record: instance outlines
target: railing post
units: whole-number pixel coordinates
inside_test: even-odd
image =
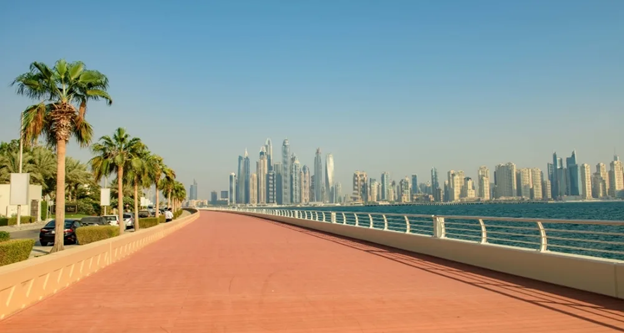
[[[410,223],[408,218],[406,214],[404,217],[405,218],[406,226],[406,233],[410,233]]]
[[[325,212],[322,212],[322,221],[325,222],[326,222],[326,219]]]
[[[316,211],[314,212],[315,216],[314,220],[317,221],[318,221],[318,212]]]
[[[385,214],[383,215],[384,225],[384,230],[387,231],[388,229],[388,222]]]
[[[487,243],[487,232],[486,227],[483,221],[483,219],[479,219],[479,223],[481,228],[481,243],[483,244]]]
[[[345,225],[346,225],[346,217],[345,213],[341,213],[342,215],[342,224]]]
[[[331,223],[334,223],[335,225],[336,221],[336,214],[335,212],[331,212]]]
[[[354,213],[355,219],[355,226],[359,226],[359,223],[357,213]]]
[[[547,251],[547,245],[548,245],[547,241],[547,237],[545,229],[542,223],[543,222],[538,221],[536,222],[540,233],[541,242],[540,243],[540,252],[544,252]]]
[[[433,233],[434,237],[439,238],[445,238],[445,234],[444,217],[433,216]]]
[[[296,210],[295,213],[295,218],[298,219],[299,217],[299,211]]]
[[[368,214],[369,220],[370,221],[369,228],[373,228],[374,227],[373,222],[373,218],[371,214]]]

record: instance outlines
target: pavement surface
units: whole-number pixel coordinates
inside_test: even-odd
[[[202,212],[199,219],[167,237],[151,244],[129,257],[0,322],[0,332],[177,332],[477,332],[481,333],[546,332],[624,332],[624,301],[547,284],[347,239],[251,217],[218,212]]]

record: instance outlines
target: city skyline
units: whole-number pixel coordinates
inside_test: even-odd
[[[55,24],[53,17],[42,17],[22,29],[15,29],[32,11],[28,2],[0,2],[0,43],[7,51],[0,66],[0,141],[18,138],[20,112],[32,102],[17,95],[9,83],[35,60],[50,64],[59,59],[83,62],[108,76],[114,103],[109,107],[97,102],[89,106],[88,119],[94,126],[94,140],[122,126],[160,153],[187,187],[196,178],[199,198],[209,198],[212,190],[219,191],[228,187],[223,175],[238,171],[230,158],[248,148],[255,160],[259,146],[268,136],[274,139],[276,161],[280,161],[282,139],[287,137],[301,164],[313,168],[315,148],[334,154],[335,178],[346,189],[354,170],[363,169],[380,181],[380,173],[388,170],[394,179],[415,174],[423,179],[434,165],[442,175],[448,170],[463,170],[474,179],[480,164],[490,167],[510,161],[521,167],[545,168],[554,150],[568,155],[576,149],[582,161],[592,165],[611,160],[614,148],[623,155],[624,98],[622,94],[624,45],[621,41],[623,1],[566,0],[507,2],[486,0],[464,1],[360,1],[268,2],[261,4],[251,1],[212,3],[182,1],[150,4],[113,0],[104,7],[92,3],[61,0],[58,5],[69,8],[78,6],[90,15],[74,17],[77,26],[96,21],[104,28],[91,31],[75,28],[64,33],[72,43],[60,49],[51,38],[32,43],[33,31],[44,31]],[[67,155],[87,162],[91,153],[70,141]]]

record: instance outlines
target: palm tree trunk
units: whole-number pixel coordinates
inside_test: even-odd
[[[135,219],[135,223],[134,230],[137,231],[140,229],[139,216],[139,211],[138,204],[139,206],[138,189],[138,180],[135,179],[134,184],[134,203]]]
[[[169,190],[168,193],[168,208],[172,209],[171,193],[171,190]]]
[[[64,249],[64,231],[65,209],[65,169],[66,147],[66,141],[62,139],[57,141],[57,192],[56,196],[55,231],[55,241],[50,253],[61,251]]]
[[[118,166],[118,173],[117,171],[118,179],[118,212],[119,220],[120,234],[123,234],[124,231],[126,226],[123,219],[123,205],[124,207],[123,198],[123,175],[124,173],[123,166]]]
[[[158,186],[156,186],[156,190],[155,207],[155,217],[158,218],[159,216],[159,193]]]

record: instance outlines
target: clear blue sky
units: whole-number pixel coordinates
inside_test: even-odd
[[[334,154],[337,179],[343,183],[344,193],[351,191],[351,173],[358,168],[376,179],[383,170],[398,178],[417,172],[424,181],[433,165],[443,174],[451,168],[475,177],[478,166],[511,161],[522,167],[545,167],[554,150],[566,155],[576,148],[581,163],[610,162],[615,148],[624,156],[624,0],[426,1],[343,1],[188,1],[109,1],[105,3],[82,1],[0,1],[0,141],[16,137],[19,113],[30,101],[15,94],[10,82],[34,60],[52,64],[56,59],[79,60],[109,76],[114,106],[92,104],[87,115],[99,137],[120,126],[140,137],[178,171],[179,178],[188,185],[194,177],[199,182],[199,197],[209,197],[209,191],[226,189],[228,173],[235,171],[237,157],[247,147],[254,158],[267,137],[273,140],[276,153],[285,137],[302,162],[311,166],[316,146]],[[69,153],[86,161],[89,151],[72,144]]]

